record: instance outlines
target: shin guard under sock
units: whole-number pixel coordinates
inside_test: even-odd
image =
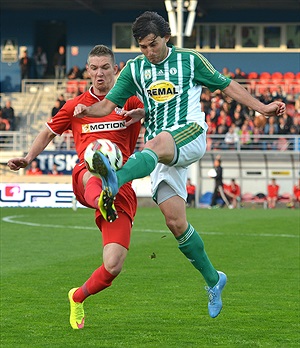
[[[177,239],[179,246],[180,250],[200,273],[202,274],[208,286],[211,287],[215,286],[218,282],[219,276],[217,272],[211,263],[204,249],[204,245],[203,241],[199,235],[189,223],[187,230]]]
[[[100,194],[102,190],[102,183],[100,179],[94,176],[93,176],[87,181],[86,185],[84,195],[85,200],[90,206],[96,208],[94,209],[98,209],[98,201]]]
[[[110,273],[106,270],[103,264],[99,267],[99,268],[95,270],[91,276],[81,287],[76,290],[73,296],[73,300],[76,302],[82,302],[89,296],[97,293],[101,291],[110,286],[112,282],[116,277]]]
[[[121,169],[116,172],[118,180],[118,186],[120,187],[127,182],[131,181],[138,178],[142,178],[149,175],[153,171],[155,167],[158,162],[158,158],[156,154],[150,149],[145,149],[141,152],[137,152],[130,156],[130,157]]]

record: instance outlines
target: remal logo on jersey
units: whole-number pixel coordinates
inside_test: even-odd
[[[152,83],[147,90],[148,96],[155,101],[159,103],[163,103],[172,100],[175,96],[179,94],[179,87],[174,85],[172,82],[163,80],[159,80]]]

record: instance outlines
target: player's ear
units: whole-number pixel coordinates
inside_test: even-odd
[[[166,35],[164,36],[166,43],[170,40],[170,35]]]
[[[117,75],[119,70],[118,66],[116,63],[114,66],[114,75]]]

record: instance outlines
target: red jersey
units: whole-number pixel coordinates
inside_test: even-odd
[[[97,96],[93,94],[91,86],[90,90],[72,99],[67,101],[59,111],[47,124],[51,131],[57,135],[59,135],[68,130],[72,130],[77,154],[81,163],[83,160],[84,152],[89,143],[99,138],[108,139],[117,144],[122,152],[124,162],[126,162],[129,156],[133,153],[140,130],[140,123],[136,122],[126,129],[125,124],[125,119],[119,116],[115,110],[110,114],[104,117],[98,118],[87,117],[79,118],[73,117],[74,108],[78,104],[82,104],[89,106],[105,98],[105,96]],[[138,108],[143,108],[143,104],[137,97],[133,96],[127,100],[124,106],[124,110],[130,110]]]
[[[236,196],[240,196],[240,189],[239,185],[235,184],[233,184],[235,185],[231,184],[227,186],[227,190],[231,193]]]
[[[30,168],[26,173],[26,175],[41,175],[43,174],[42,170],[38,169],[40,168],[32,169]]]
[[[188,185],[186,186],[187,192],[188,194],[192,195],[196,194],[195,193],[196,188],[195,185],[191,184],[192,185]]]
[[[93,141],[101,138],[108,139],[118,145],[123,155],[123,162],[126,162],[128,158],[134,151],[135,147],[140,131],[141,125],[139,121],[127,127],[125,125],[125,119],[119,116],[116,109],[110,114],[104,117],[98,118],[87,117],[79,118],[73,117],[74,107],[80,103],[89,106],[105,98],[102,96],[94,96],[92,86],[88,91],[78,96],[71,100],[68,100],[55,116],[46,124],[53,133],[60,136],[64,131],[72,130],[76,150],[80,163],[76,165],[73,171],[73,184],[74,192],[78,192],[76,185],[76,180],[78,180],[78,174],[84,165],[84,153],[87,146]],[[115,202],[116,208],[123,210],[133,219],[137,206],[136,197],[130,183],[126,183],[120,189]],[[133,96],[128,99],[124,106],[124,110],[130,110],[138,108],[144,108],[143,103],[137,97]],[[96,217],[100,215],[100,211],[96,209]],[[89,206],[85,201],[79,201],[84,205]]]
[[[278,197],[279,190],[279,186],[277,185],[268,185],[268,197],[272,198],[277,197]]]
[[[300,186],[298,185],[294,185],[293,190],[294,195],[297,199],[298,198],[300,197]]]

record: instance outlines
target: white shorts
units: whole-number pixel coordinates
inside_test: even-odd
[[[187,176],[187,167],[191,164],[202,158],[206,150],[206,133],[203,129],[201,134],[195,138],[179,147],[176,143],[176,137],[174,140],[178,153],[178,157],[175,164],[171,166],[160,163],[159,162],[151,174],[151,188],[153,200],[158,204],[159,204],[173,196],[179,196],[186,200],[187,196],[186,186]]]

